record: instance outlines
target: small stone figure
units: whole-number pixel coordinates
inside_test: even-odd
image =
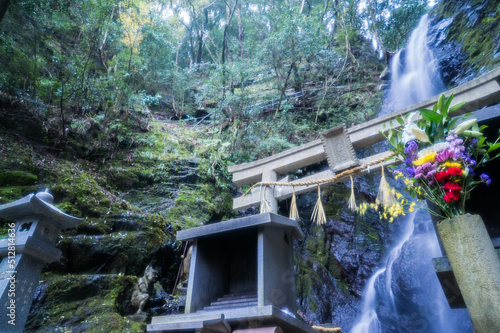
[[[189,247],[185,256],[181,256],[182,260],[182,267],[180,280],[182,284],[187,286],[189,275],[190,265],[192,253],[192,245]]]
[[[144,273],[143,277],[139,278],[134,288],[131,299],[132,306],[138,308],[136,315],[148,315],[144,310],[148,302],[154,295],[154,285],[158,278],[158,272],[150,266],[147,266]]]

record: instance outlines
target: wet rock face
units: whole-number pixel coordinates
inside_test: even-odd
[[[295,249],[297,281],[298,306],[308,319],[316,323],[330,323],[336,326],[340,326],[346,333],[352,327],[360,311],[364,285],[368,279],[374,272],[387,243],[391,243],[391,228],[396,226],[378,221],[378,215],[367,213],[363,218],[347,209],[347,202],[350,192],[350,182],[327,187],[323,192],[323,201],[328,219],[324,226],[319,226],[308,220],[317,198],[315,194],[303,194],[298,200],[299,214],[302,218],[301,223],[305,238],[296,244]],[[377,175],[356,179],[355,194],[358,200],[372,200],[370,188],[378,188],[374,184],[380,180]]]
[[[449,18],[440,20],[436,17],[430,22],[429,36],[428,34],[430,48],[438,60],[442,78],[445,85],[448,86],[455,86],[468,81],[473,74],[469,68],[469,73],[465,73],[464,63],[466,56],[462,51],[460,44],[455,42],[451,42],[447,40],[447,30],[453,22],[453,18]]]
[[[443,0],[429,13],[432,18],[430,24],[429,41],[431,49],[438,60],[443,80],[447,87],[453,87],[464,83],[494,68],[500,64],[500,30],[499,26],[500,12],[497,1],[486,0],[480,1],[463,1]]]

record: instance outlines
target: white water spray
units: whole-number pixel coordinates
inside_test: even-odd
[[[387,257],[384,261],[383,268],[379,269],[368,281],[365,291],[363,310],[362,315],[357,325],[351,329],[350,333],[373,333],[382,332],[381,323],[376,311],[379,303],[388,304],[392,311],[396,313],[396,306],[394,296],[392,289],[392,265],[401,253],[403,246],[413,233],[414,228],[413,221],[415,213],[413,213],[404,219],[405,228],[397,244],[392,249]],[[376,287],[376,282],[383,273],[385,276],[385,284]],[[381,290],[376,290],[380,288]]]
[[[432,265],[432,259],[442,255],[429,213],[423,212],[414,213],[396,222],[403,224],[398,240],[382,263],[381,268],[376,271],[368,281],[364,291],[362,311],[357,322],[349,333],[405,332],[410,328],[411,332],[440,333],[471,332],[472,328],[466,311],[450,310]],[[428,24],[428,16],[424,14],[418,26],[412,33],[405,49],[395,54],[391,64],[391,87],[380,115],[394,112],[427,99],[444,91],[444,85],[440,77],[437,61],[428,46],[427,40]]]
[[[391,63],[391,86],[381,114],[385,114],[400,110],[406,107],[425,100],[444,91],[445,87],[441,79],[437,60],[428,46],[428,31],[429,21],[427,13],[421,19],[417,27],[412,33],[405,48],[397,52],[393,57]]]

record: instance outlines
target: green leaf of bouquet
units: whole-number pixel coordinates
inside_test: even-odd
[[[440,122],[442,119],[442,115],[439,114],[439,113],[429,110],[422,109],[421,111],[420,109],[420,113],[423,119],[424,119],[431,122],[436,123]]]
[[[491,145],[487,152],[488,153],[492,152],[498,149],[499,147],[500,149],[500,142],[492,145]]]
[[[438,104],[436,103],[433,107],[432,111],[437,112],[438,108]]]
[[[448,115],[450,105],[454,97],[454,94],[451,94],[445,101],[444,106],[444,110],[442,111],[445,111]]]
[[[480,130],[481,132],[485,129],[489,127],[487,125],[483,125],[479,128],[479,132]]]
[[[459,109],[464,106],[467,102],[462,102],[457,104],[456,104],[452,106],[449,108],[449,112],[453,112]]]
[[[441,94],[438,100],[437,104],[437,108],[442,111],[443,111],[443,107],[445,99],[445,98],[444,94]]]
[[[452,119],[447,127],[449,130],[453,129],[457,126],[455,126],[457,121],[463,119],[461,118],[456,118]]]
[[[402,125],[404,125],[404,121],[401,117],[397,117],[395,118],[398,123]]]

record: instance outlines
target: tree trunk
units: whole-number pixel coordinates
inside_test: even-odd
[[[200,31],[198,31],[198,49],[196,63],[201,63],[202,58],[203,46],[203,33],[200,29]]]
[[[11,0],[0,0],[0,24],[3,19],[7,11],[10,1]]]
[[[291,74],[291,73],[295,66],[295,62],[293,62],[290,67],[287,74],[284,85],[281,91],[280,97],[276,110],[275,114],[277,114],[279,112],[281,104],[287,88],[289,78]]]
[[[223,75],[222,81],[223,89],[223,94],[222,99],[226,99],[225,98],[226,72],[225,71],[226,56],[227,50],[227,37],[228,29],[230,25],[234,12],[238,3],[238,0],[236,0],[234,5],[232,9],[229,7],[229,3],[227,1],[226,3],[228,11],[228,19],[226,24],[224,28],[223,36],[222,51],[221,60]]]
[[[240,59],[243,59],[243,46],[242,42],[243,38],[242,26],[241,19],[241,3],[239,4],[238,21],[238,39],[240,50]]]

